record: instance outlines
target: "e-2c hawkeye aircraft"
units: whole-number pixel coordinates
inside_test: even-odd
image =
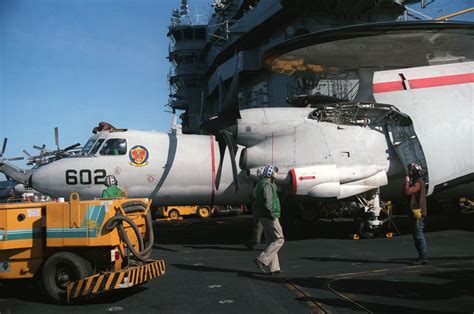
[[[52,197],[66,197],[75,190],[84,198],[100,197],[106,175],[114,175],[130,197],[151,197],[155,205],[213,204],[241,204],[250,200],[257,169],[266,164],[276,164],[280,169],[277,181],[287,199],[294,201],[297,208],[316,212],[330,203],[344,204],[346,200],[354,200],[365,209],[361,212],[365,225],[375,230],[382,225],[378,190],[383,199],[403,198],[402,189],[407,165],[414,161],[423,167],[428,194],[445,198],[474,195],[473,134],[474,56],[474,23],[457,23],[439,22],[417,23],[410,22],[362,25],[347,27],[300,36],[272,49],[262,57],[262,62],[269,70],[300,77],[323,78],[353,72],[359,81],[359,90],[354,100],[321,103],[316,96],[307,96],[306,107],[259,108],[239,110],[237,103],[239,54],[235,56],[237,70],[226,93],[222,81],[220,111],[218,116],[203,123],[202,128],[209,135],[184,135],[177,132],[166,133],[121,129],[113,129],[93,135],[78,154],[51,162],[31,171],[23,171],[0,159],[0,170],[10,177]],[[341,206],[350,212],[359,211],[361,207]]]

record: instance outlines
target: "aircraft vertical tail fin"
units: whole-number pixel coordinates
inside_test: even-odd
[[[413,127],[425,155],[428,173],[432,168],[437,170],[430,173],[430,184],[428,193],[449,187],[449,183],[458,178],[474,173],[474,159],[472,145],[474,126],[473,118],[474,102],[474,62],[463,62],[439,65],[409,68],[375,72],[373,80],[373,94],[376,102],[394,105],[402,112],[408,115],[413,120]]]

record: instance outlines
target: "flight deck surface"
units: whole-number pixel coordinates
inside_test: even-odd
[[[403,235],[391,239],[381,238],[369,240],[349,240],[347,236],[352,227],[349,221],[322,221],[316,224],[294,223],[284,226],[287,241],[281,251],[280,257],[283,273],[273,276],[260,274],[253,261],[260,251],[249,251],[241,244],[250,236],[252,216],[225,217],[205,219],[186,219],[174,222],[159,222],[155,223],[156,244],[151,257],[165,260],[167,267],[166,275],[142,286],[90,299],[81,300],[69,306],[61,306],[49,303],[30,282],[13,286],[0,286],[0,313],[56,312],[85,313],[97,312],[152,313],[350,313],[363,312],[406,313],[437,313],[474,312],[474,215],[460,216],[446,213],[429,216],[426,235],[429,251],[430,265],[410,267],[409,263],[416,254],[406,217],[396,217],[396,222]]]

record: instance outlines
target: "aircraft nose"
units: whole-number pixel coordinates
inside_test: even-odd
[[[34,171],[31,177],[31,184],[34,189],[44,193],[48,191],[51,185],[52,176],[50,172],[49,165],[45,165],[40,167]]]

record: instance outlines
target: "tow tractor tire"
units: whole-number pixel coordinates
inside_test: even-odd
[[[197,212],[198,216],[201,218],[206,218],[210,217],[211,213],[210,209],[207,207],[201,206],[203,207],[198,207]]]
[[[46,293],[53,301],[60,303],[65,303],[67,300],[67,283],[70,281],[76,281],[91,276],[93,272],[91,264],[84,258],[75,254],[67,252],[59,252],[50,256],[43,265],[41,282]]]
[[[177,209],[173,209],[169,211],[169,214],[168,214],[171,219],[178,219],[180,216],[179,211]]]

